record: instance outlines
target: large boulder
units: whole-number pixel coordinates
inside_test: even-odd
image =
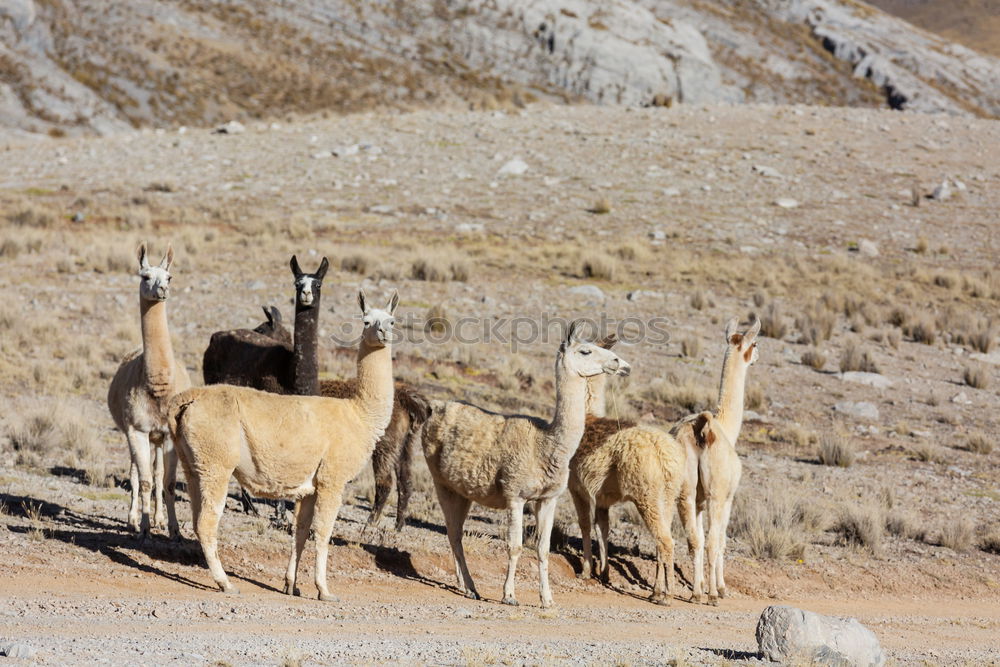
[[[821,665],[833,665],[839,667],[882,667],[886,660],[876,635],[852,618],[844,619],[826,616],[788,606],[778,605],[768,607],[763,611],[757,624],[756,633],[760,654],[769,660],[786,663],[802,660]]]

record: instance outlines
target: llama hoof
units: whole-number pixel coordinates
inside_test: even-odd
[[[710,595],[708,598],[708,605],[713,606],[719,606],[719,600],[718,596],[714,596]]]
[[[328,592],[324,593],[323,591],[318,594],[318,600],[325,602],[339,602],[339,598]]]
[[[291,596],[301,596],[301,592],[299,588],[293,585],[286,582],[284,589],[284,594]]]
[[[240,590],[234,586],[230,585],[228,587],[224,587],[220,586],[220,589],[222,593],[228,596],[240,596]]]
[[[510,596],[505,596],[501,601],[502,604],[513,606],[519,606],[518,602],[515,598]]]
[[[475,591],[464,590],[460,592],[463,596],[469,599],[478,601],[482,599],[479,594]]]
[[[542,600],[540,605],[542,609],[551,609],[555,606],[552,600],[547,600],[549,601]]]
[[[718,590],[718,597],[721,598],[725,598],[726,596],[726,588],[721,586]]]
[[[654,594],[650,597],[650,601],[654,604],[662,606],[670,606],[672,601],[670,597],[661,594],[659,595]]]
[[[700,594],[692,594],[690,598],[689,597],[689,602],[696,604],[703,604],[705,601],[704,595]]]

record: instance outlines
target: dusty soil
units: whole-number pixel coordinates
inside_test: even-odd
[[[876,632],[897,664],[983,664],[999,661],[998,556],[984,548],[1000,526],[1000,453],[970,451],[967,439],[978,431],[992,443],[1000,426],[995,328],[986,353],[972,349],[961,334],[996,316],[1000,287],[996,270],[1000,123],[858,110],[772,107],[651,110],[533,107],[520,114],[456,113],[373,114],[250,127],[243,135],[137,132],[101,139],[0,141],[0,243],[19,243],[20,253],[0,252],[0,396],[0,533],[5,557],[0,565],[0,638],[27,642],[45,663],[140,662],[444,662],[719,663],[753,659],[755,618],[767,604],[787,603],[822,612],[857,616]],[[539,610],[533,557],[522,558],[519,609],[498,605],[504,560],[502,516],[473,510],[466,537],[473,573],[489,600],[476,604],[455,595],[443,524],[421,460],[411,526],[360,535],[371,489],[370,472],[353,484],[330,558],[339,604],[279,595],[289,536],[229,506],[222,525],[222,561],[243,590],[237,599],[215,593],[191,534],[186,496],[181,493],[182,545],[156,539],[140,546],[124,532],[126,451],[103,406],[104,391],[121,355],[138,341],[132,254],[138,238],[148,238],[156,254],[170,238],[178,248],[169,318],[179,354],[195,378],[211,331],[257,323],[261,303],[278,303],[290,317],[288,255],[334,260],[324,288],[324,372],[350,375],[353,355],[328,337],[353,321],[355,290],[402,294],[401,312],[419,318],[437,304],[451,317],[666,317],[671,342],[638,339],[620,349],[636,371],[613,391],[614,407],[627,416],[664,424],[689,409],[669,389],[691,384],[711,398],[717,385],[725,320],[775,306],[785,329],[764,340],[748,381],[755,398],[739,444],[746,465],[740,495],[749,506],[782,496],[819,509],[826,519],[795,530],[795,554],[768,560],[743,535],[732,534],[728,572],[734,595],[715,609],[683,601],[690,562],[678,548],[682,593],[669,609],[647,604],[653,545],[627,509],[614,514],[612,586],[576,580],[581,548],[571,506],[559,508],[560,540],[552,569],[556,611]],[[428,393],[545,415],[550,412],[553,341],[531,340],[514,351],[500,342],[430,343],[416,323],[396,352],[396,372]],[[911,529],[866,546],[848,544],[836,518],[851,508],[884,518],[905,514]],[[832,335],[815,345],[829,360],[817,371],[798,362],[806,346],[798,319],[818,303],[832,303]],[[55,435],[28,452],[17,431],[38,410],[75,423],[91,445]],[[878,388],[841,379],[837,361],[851,343],[867,348],[890,386]],[[859,456],[847,469],[817,465],[815,436],[833,433],[850,441]],[[464,262],[465,280],[413,280],[410,264],[421,259],[442,267]],[[894,318],[894,308],[926,320],[936,336],[925,342]],[[841,402],[872,402],[881,416],[874,422],[832,409]],[[587,276],[581,267],[592,254],[613,264],[613,273]],[[925,198],[946,177],[955,195],[944,202]],[[529,166],[521,176],[497,175],[516,156]],[[963,384],[964,369],[982,369],[983,388]],[[964,540],[944,535],[956,517],[968,525]],[[372,146],[338,158],[323,152],[357,143]],[[854,251],[862,240],[876,244],[877,257]],[[306,558],[304,594],[312,595],[310,558]],[[609,199],[610,214],[591,213],[599,199]],[[600,294],[569,291],[588,284]]]

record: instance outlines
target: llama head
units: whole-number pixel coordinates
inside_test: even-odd
[[[570,324],[565,338],[560,346],[557,364],[571,374],[586,378],[602,375],[602,374],[627,376],[630,372],[629,364],[612,352],[609,348],[617,339],[610,341],[606,338],[598,343],[589,342],[581,339],[583,324],[581,320],[575,320]]]
[[[288,330],[284,325],[283,318],[280,311],[277,306],[261,306],[267,320],[252,330],[252,331],[281,342],[291,344],[292,340],[291,336]]]
[[[140,299],[147,301],[165,301],[169,295],[169,285],[171,278],[169,271],[173,258],[172,246],[168,244],[166,253],[158,265],[151,265],[148,260],[146,243],[142,242],[136,251],[139,263],[139,269],[138,274],[141,278],[140,287]]]
[[[733,359],[736,363],[746,367],[751,366],[758,358],[757,346],[757,339],[761,326],[760,320],[755,317],[754,321],[746,331],[739,333],[739,319],[734,317],[727,324],[725,334],[728,347],[726,360]]]
[[[328,269],[329,265],[327,258],[323,257],[320,266],[316,272],[310,274],[302,271],[294,254],[289,262],[294,277],[296,293],[296,309],[310,308],[319,303],[322,281]]]
[[[362,342],[369,347],[384,347],[392,341],[392,334],[394,323],[394,312],[398,304],[399,298],[395,290],[384,309],[374,308],[369,305],[363,291],[359,290],[358,302],[362,312],[363,329],[362,334]]]

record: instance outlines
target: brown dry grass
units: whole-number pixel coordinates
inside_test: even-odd
[[[855,460],[856,456],[855,448],[851,440],[840,435],[828,433],[823,435],[820,439],[818,450],[818,457],[820,464],[845,468],[852,466]]]

